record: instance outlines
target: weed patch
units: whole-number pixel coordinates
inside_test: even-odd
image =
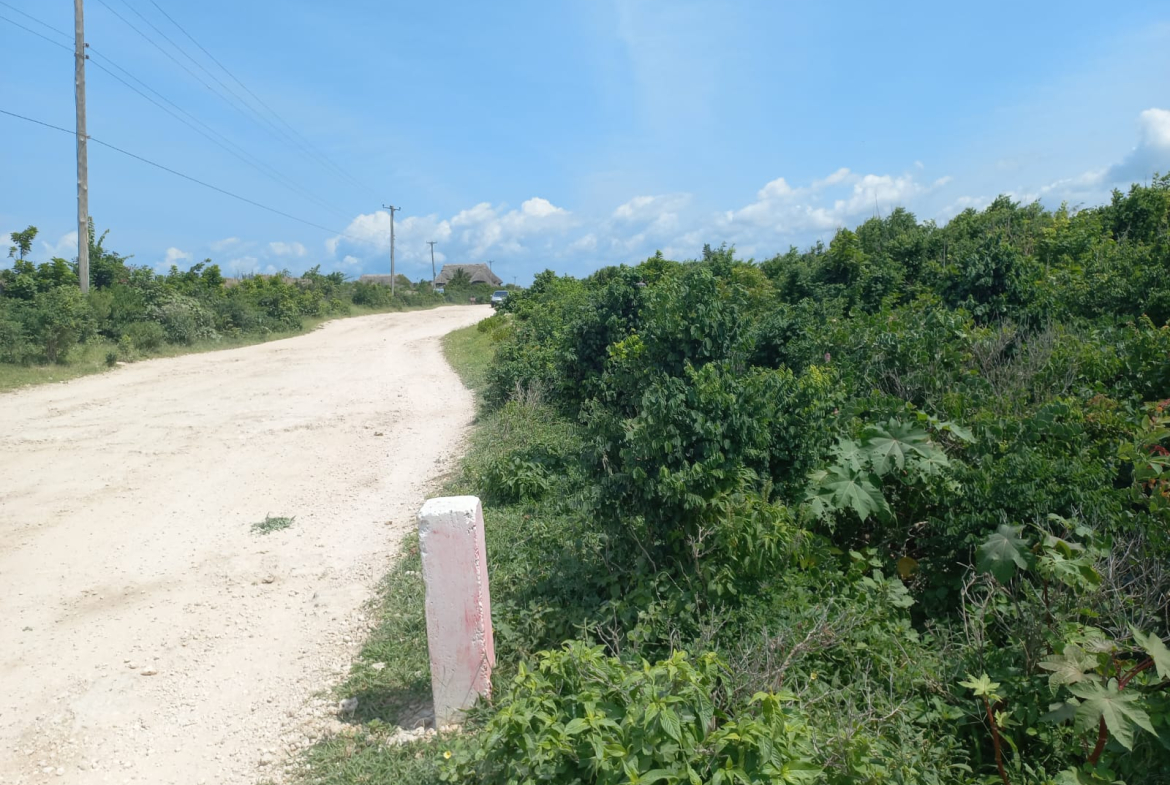
[[[265,535],[291,527],[295,521],[295,517],[279,516],[273,516],[267,515],[263,521],[256,522],[251,525],[251,530],[254,534],[261,535]]]

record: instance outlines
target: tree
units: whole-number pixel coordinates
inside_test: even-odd
[[[472,282],[469,274],[461,268],[456,270],[448,282],[447,286],[451,288],[469,288]]]
[[[8,254],[9,258],[17,258],[22,261],[31,250],[32,244],[38,232],[37,227],[29,225],[23,232],[14,232],[10,233],[10,238],[16,245],[10,246]]]

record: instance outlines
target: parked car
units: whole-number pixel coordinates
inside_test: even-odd
[[[506,290],[497,290],[492,294],[490,302],[494,305],[503,302],[508,296],[509,292]]]

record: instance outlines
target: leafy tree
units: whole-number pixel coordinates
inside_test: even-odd
[[[10,237],[15,246],[10,246],[8,256],[23,261],[31,250],[32,244],[38,232],[36,227],[31,225],[23,231],[14,232],[10,233]]]
[[[447,284],[448,287],[454,289],[465,289],[471,286],[471,279],[469,274],[463,268],[458,268],[452,275]]]

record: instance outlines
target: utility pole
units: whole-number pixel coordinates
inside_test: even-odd
[[[436,277],[434,255],[434,247],[437,241],[428,241],[428,245],[430,246],[431,259],[432,263],[432,286],[433,288]]]
[[[384,204],[383,207],[390,211],[391,221],[391,281],[392,297],[394,296],[396,284],[395,256],[394,213],[402,208]]]
[[[87,150],[85,77],[86,45],[84,37],[83,0],[74,0],[75,10],[75,90],[76,112],[77,162],[78,253],[79,277],[81,293],[88,293],[90,284],[89,261],[88,205],[88,175]]]

